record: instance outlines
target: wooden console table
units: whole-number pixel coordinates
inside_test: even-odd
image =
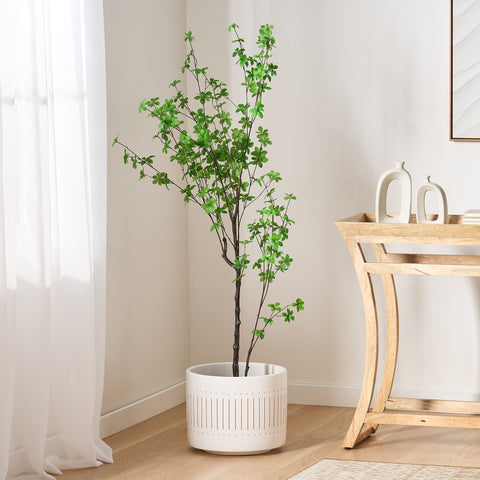
[[[475,428],[480,428],[480,402],[450,401],[390,397],[397,362],[399,323],[397,299],[394,278],[394,274],[428,275],[480,276],[480,255],[467,255],[388,253],[384,244],[461,245],[480,246],[480,225],[461,225],[462,216],[450,215],[447,225],[417,224],[413,215],[410,224],[376,223],[374,214],[362,213],[335,223],[346,242],[356,270],[363,298],[366,322],[366,357],[363,384],[354,417],[343,442],[344,448],[352,448],[377,430],[379,424]],[[386,302],[387,331],[385,367],[378,394],[371,407],[377,371],[378,353],[378,327],[376,303],[371,280],[371,274],[381,274]],[[376,258],[375,262],[367,262],[361,244],[370,244]]]

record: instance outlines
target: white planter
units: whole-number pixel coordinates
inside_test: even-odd
[[[252,363],[247,377],[232,377],[232,363],[214,363],[189,367],[186,372],[187,406],[187,423],[188,439],[191,446],[212,453],[230,455],[238,455],[259,454],[281,446],[285,443],[286,437],[287,403],[287,372],[284,367],[268,364]],[[240,372],[244,372],[244,364],[240,364]]]

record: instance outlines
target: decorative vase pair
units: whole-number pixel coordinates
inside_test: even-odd
[[[376,221],[382,223],[410,223],[411,208],[412,200],[412,183],[410,174],[404,167],[404,162],[396,162],[395,169],[387,171],[380,177],[377,187],[376,196],[376,207],[375,209]],[[417,188],[417,223],[426,224],[443,224],[448,222],[448,214],[447,199],[444,190],[437,184],[430,182],[430,177],[425,175],[424,182]],[[400,209],[400,213],[395,216],[387,214],[387,194],[391,181],[399,180],[401,190]],[[427,218],[426,209],[426,193],[431,192],[437,197],[440,210],[436,219],[432,220]]]

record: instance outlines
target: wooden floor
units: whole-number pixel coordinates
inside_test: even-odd
[[[377,433],[352,450],[345,450],[340,446],[353,414],[353,408],[289,405],[287,442],[282,448],[263,455],[243,457],[227,457],[211,455],[191,449],[187,444],[186,435],[185,408],[183,404],[106,439],[107,443],[113,448],[115,463],[94,469],[73,470],[64,472],[62,480],[261,480],[281,480],[289,477],[324,458],[365,460],[371,461],[480,467],[480,431],[473,429],[454,429],[426,427],[380,426]]]

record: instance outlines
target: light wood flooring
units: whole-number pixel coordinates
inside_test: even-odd
[[[480,467],[480,431],[475,429],[395,426],[381,425],[376,433],[352,450],[345,450],[340,446],[353,414],[352,408],[289,405],[287,442],[282,448],[260,456],[233,457],[215,456],[191,449],[187,444],[186,434],[185,405],[183,404],[148,420],[109,437],[105,441],[113,448],[115,464],[89,469],[65,471],[62,480],[263,480],[284,480],[324,458],[406,463]]]

